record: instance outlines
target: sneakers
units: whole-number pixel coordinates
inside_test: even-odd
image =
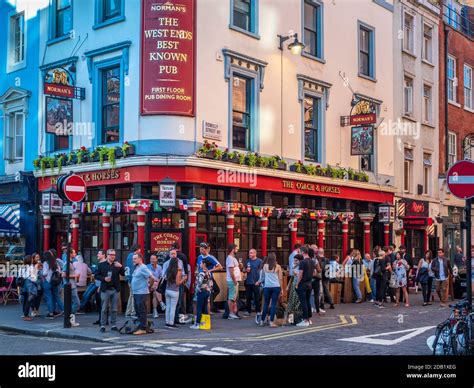
[[[101,334],[102,333],[105,333],[106,329],[106,328],[102,326],[100,329]]]
[[[248,312],[244,312],[243,315],[243,317],[250,317],[251,315],[252,314]]]
[[[325,314],[327,312],[321,308],[320,309],[319,315]]]
[[[295,326],[300,327],[306,327],[310,326],[310,323],[308,321],[304,321],[304,320],[302,321]]]
[[[49,313],[45,316],[45,319],[54,319],[55,317],[53,314]]]
[[[80,326],[80,324],[76,322],[71,322],[71,327],[76,327]]]
[[[359,299],[354,302],[358,304],[362,303],[362,301],[363,300]]]
[[[159,315],[156,309],[154,309],[153,312],[153,318],[158,318],[159,316]]]
[[[311,312],[312,310],[312,313],[316,313],[316,308],[312,308]]]
[[[372,299],[368,302],[372,303],[376,302]]]
[[[190,329],[197,330],[201,329],[200,328],[200,325],[198,324],[192,324],[194,325],[190,326]]]
[[[168,328],[176,329],[179,327],[175,324],[171,325],[172,324],[166,324],[165,326]]]
[[[138,316],[134,315],[133,315],[127,315],[124,317],[131,319],[135,319],[133,320],[138,319]]]
[[[166,309],[166,304],[164,302],[160,302],[160,306],[163,311],[167,310]]]
[[[231,315],[230,313],[228,319],[240,319],[240,317],[239,317],[235,314],[231,313]]]
[[[132,334],[137,335],[142,335],[147,334],[146,330],[140,329],[138,330],[137,330]]]
[[[255,322],[257,325],[260,325],[261,321],[261,313],[257,313],[256,315]]]
[[[117,327],[115,326],[114,326],[110,328],[112,329],[110,330],[115,331],[119,331]]]
[[[279,326],[273,322],[270,322],[270,328],[278,328]]]
[[[53,313],[54,317],[58,317],[63,315],[63,312],[55,312]]]

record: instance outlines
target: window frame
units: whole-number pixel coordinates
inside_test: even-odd
[[[375,32],[375,28],[359,20],[358,19],[357,28],[357,36],[358,70],[358,76],[372,81],[376,82],[376,57],[375,55],[376,51]],[[369,36],[368,48],[368,52],[363,54],[368,54],[368,74],[361,73],[361,55],[362,51],[361,46],[361,30],[367,31]]]
[[[423,153],[423,195],[427,195],[427,196],[431,195],[432,175],[432,153],[424,152]],[[426,161],[429,160],[429,162]]]
[[[412,13],[407,10],[404,10],[403,15],[402,28],[403,32],[402,51],[410,54],[411,55],[415,56],[415,39],[414,39],[416,31],[415,30],[415,17]],[[407,16],[411,17],[411,29],[408,30],[409,34],[407,43],[406,39],[407,25],[406,27]],[[408,43],[408,48],[407,46]]]
[[[260,39],[259,30],[259,0],[248,0],[250,4],[250,14],[249,18],[250,30],[246,30],[234,24],[234,18],[235,0],[230,0],[230,16],[229,29],[245,34],[256,39]]]
[[[449,131],[448,134],[448,156],[447,154],[448,160],[448,165],[450,166],[454,164],[457,160],[457,133]],[[452,161],[449,160],[453,159],[452,160]]]
[[[414,90],[413,86],[414,82],[414,78],[406,74],[404,75],[403,86],[403,115],[408,117],[412,117],[414,113]],[[411,85],[407,86],[407,80],[409,80],[411,84]],[[409,93],[407,94],[408,89]]]
[[[93,122],[95,123],[96,131],[96,135],[93,141],[95,147],[102,145],[110,147],[120,145],[124,139],[124,102],[125,98],[124,89],[124,79],[125,75],[124,66],[124,62],[123,55],[105,60],[93,62]],[[102,101],[103,95],[102,72],[119,65],[120,83],[120,101],[119,134],[117,142],[103,143],[103,126]]]
[[[115,16],[105,20],[105,2],[110,0],[95,0],[95,23],[92,27],[94,30],[109,26],[126,20],[125,13],[125,0],[121,0],[120,7],[120,12]]]
[[[316,34],[316,45],[315,54],[303,50],[301,54],[302,56],[319,61],[325,63],[324,56],[324,13],[324,4],[318,0],[302,0],[302,23],[301,40],[306,47],[310,47],[308,43],[306,43],[305,34],[306,30],[310,30],[312,33]],[[317,25],[315,30],[311,30],[306,27],[305,20],[305,5],[307,4],[314,8],[315,13],[316,11],[316,16],[315,16]]]
[[[232,136],[230,139],[232,149],[251,151],[252,149],[252,121],[253,117],[252,106],[253,98],[252,94],[253,80],[247,76],[244,76],[237,72],[234,72],[232,76],[232,91],[230,109],[231,107],[231,120],[232,128],[231,126]],[[248,147],[245,148],[235,147],[233,138],[234,130],[234,112],[239,113],[247,117],[248,127],[240,127],[242,128],[246,128],[246,142],[248,143]],[[235,86],[234,83],[234,77],[245,79],[246,83],[245,87],[246,99],[246,108],[245,112],[234,109],[233,91]]]
[[[407,157],[406,151],[410,151],[413,153],[414,149],[406,147],[404,149],[404,165],[403,186],[403,192],[406,193],[411,193],[412,191],[413,181],[412,183],[413,175],[413,167],[414,155],[410,156],[412,157]]]
[[[5,116],[5,129],[4,140],[5,148],[4,159],[10,163],[15,163],[22,162],[25,157],[25,127],[26,121],[25,112],[22,110],[15,110],[13,111],[9,111]],[[21,119],[22,125],[22,133],[19,137],[17,134],[17,117],[22,115]],[[21,137],[21,143],[22,156],[19,157],[17,154],[17,138]],[[11,127],[13,122],[13,128]]]
[[[49,9],[49,39],[46,44],[49,45],[55,44],[72,38],[71,33],[74,28],[74,0],[70,0],[71,24],[71,29],[67,32],[59,36],[57,29],[58,20],[57,5],[59,0],[50,0]]]
[[[304,94],[302,104],[302,126],[303,130],[302,139],[303,143],[302,156],[302,160],[315,163],[323,163],[322,152],[322,147],[323,131],[322,126],[324,121],[322,117],[323,113],[323,109],[322,109],[324,97],[318,94],[305,91]],[[315,124],[317,128],[311,128],[311,131],[316,132],[316,143],[315,158],[311,158],[307,157],[306,152],[306,133],[305,110],[305,101],[307,98],[311,99],[313,103],[313,111],[316,103],[317,115],[315,119],[313,117],[313,125]]]
[[[457,88],[458,84],[457,79],[457,60],[454,56],[450,55],[448,55],[447,64],[446,63],[447,69],[447,73],[446,71],[448,82],[448,88],[447,92],[448,96],[448,102],[451,102],[455,104],[457,103]],[[450,71],[450,60],[453,64],[453,76],[451,79],[449,75]],[[452,100],[449,96],[450,92],[450,85],[452,81],[452,92],[453,98]]]
[[[19,12],[13,11],[8,14],[8,21],[7,44],[6,73],[10,73],[24,68],[26,67],[27,49],[27,19],[26,10]],[[13,20],[21,17],[23,20],[23,29],[22,40],[21,44],[23,49],[23,58],[19,62],[13,61],[14,57],[16,45],[15,35],[13,31]]]
[[[433,123],[433,86],[427,83],[423,83],[422,86],[423,90],[422,91],[423,100],[422,111],[422,121],[425,123],[432,125]],[[425,88],[429,88],[429,96],[427,97],[425,93]],[[428,110],[426,110],[426,104],[428,100]]]
[[[422,60],[428,63],[432,64],[433,62],[433,45],[434,29],[435,27],[429,23],[423,21],[422,26],[423,24],[422,35]],[[429,53],[427,53],[426,47],[426,43],[427,39],[425,31],[425,27],[428,27],[430,31],[429,44]]]
[[[473,67],[466,63],[464,63],[463,70],[463,75],[464,97],[464,108],[468,109],[469,110],[474,110],[474,98],[473,83],[474,67]],[[469,87],[467,86],[466,77],[466,70],[469,70],[470,74],[470,78]],[[466,104],[467,97],[466,99],[468,89],[470,91],[470,95],[469,97],[470,101],[470,105]]]

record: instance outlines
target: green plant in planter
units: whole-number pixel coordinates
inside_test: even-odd
[[[40,168],[41,157],[37,159],[34,159],[33,161],[33,165],[36,171],[37,170]]]
[[[248,153],[246,157],[247,159],[247,165],[251,167],[255,167],[257,165],[258,157],[259,157],[258,154],[250,153]]]
[[[352,168],[348,168],[347,171],[348,176],[349,180],[355,180],[355,176],[356,172]]]
[[[334,169],[328,164],[326,168],[326,176],[330,177],[334,177]]]
[[[263,156],[259,155],[257,158],[257,166],[260,167],[265,168],[269,166],[270,166],[271,163],[270,158]]]
[[[238,159],[239,164],[241,165],[245,164],[246,154],[237,152],[236,151],[236,155]]]
[[[123,157],[124,159],[127,155],[127,150],[130,148],[130,144],[128,142],[124,142],[124,143],[121,147]]]
[[[308,175],[312,175],[312,176],[316,175],[316,166],[315,166],[311,164],[307,165],[305,167],[306,172]]]
[[[296,162],[292,165],[292,166],[296,172],[301,173],[303,172],[303,168],[304,166],[302,162],[300,161]]]
[[[83,160],[83,158],[87,153],[88,152],[85,146],[82,146],[82,147],[78,149],[76,153],[77,159],[77,164],[81,164]]]
[[[99,147],[95,150],[98,152],[100,165],[102,166],[104,164],[106,155],[108,155],[109,151],[110,150],[106,147]],[[114,152],[114,156],[115,158],[115,154]]]
[[[278,169],[279,165],[279,157],[277,156],[273,156],[268,159],[268,166],[272,168],[273,169]]]
[[[73,151],[71,151],[68,155],[67,159],[67,163],[69,164],[72,162],[74,155],[75,157],[75,152]]]
[[[221,160],[223,159],[224,151],[221,150],[217,148],[214,151],[214,159],[217,160]]]
[[[112,167],[115,167],[116,165],[115,148],[116,147],[112,147],[107,149],[107,157],[109,162]]]
[[[59,154],[56,159],[58,170],[58,174],[60,174],[62,170],[63,165],[66,158],[66,155],[64,154]]]

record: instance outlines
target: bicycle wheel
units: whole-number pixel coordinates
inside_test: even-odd
[[[433,355],[451,355],[453,350],[452,347],[452,330],[451,326],[448,322],[442,324],[437,327],[436,332],[435,339],[433,345]]]
[[[465,355],[469,354],[469,343],[470,337],[469,330],[467,322],[463,321],[459,321],[453,328],[452,342],[453,354],[456,355]]]

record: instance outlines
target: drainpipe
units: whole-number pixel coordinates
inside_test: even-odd
[[[444,54],[445,69],[444,73],[445,77],[445,132],[445,173],[446,175],[449,168],[448,153],[449,155],[449,142],[448,109],[448,86],[449,82],[448,77],[448,44],[449,28],[444,21]]]

